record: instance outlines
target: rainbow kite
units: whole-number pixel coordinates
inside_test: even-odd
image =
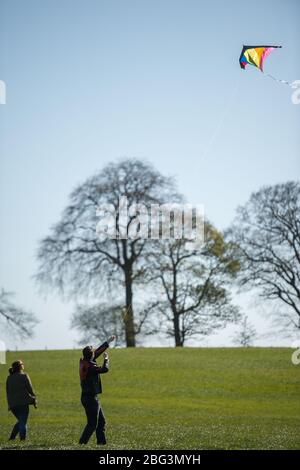
[[[276,48],[280,48],[283,46],[243,46],[239,61],[241,68],[244,70],[247,64],[253,65],[260,69],[263,72],[264,61],[269,54]]]
[[[267,46],[268,45],[260,46],[246,46],[244,45],[239,59],[240,67],[244,70],[248,64],[252,65],[260,69],[262,73],[264,73],[263,66],[264,66],[264,62],[266,58],[274,49],[280,48],[283,46],[273,46],[275,45]],[[269,74],[264,74],[271,78],[277,82],[283,83],[293,87],[293,84],[286,81],[278,79],[273,76]]]

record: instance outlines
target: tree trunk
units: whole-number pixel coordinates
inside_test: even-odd
[[[174,329],[175,347],[181,347],[183,346],[183,342],[181,337],[180,330],[179,313],[178,315],[176,306],[177,300],[177,272],[175,267],[173,263],[173,294],[172,303],[173,321]]]
[[[129,347],[135,347],[136,345],[135,339],[134,318],[132,303],[133,299],[132,288],[132,271],[130,267],[125,268],[125,282],[126,296],[125,300],[126,304],[126,311],[124,319],[125,326],[125,330],[126,346]]]
[[[178,347],[182,347],[183,345],[182,339],[181,338],[179,320],[179,316],[176,311],[173,310],[173,320],[174,330],[175,346]]]

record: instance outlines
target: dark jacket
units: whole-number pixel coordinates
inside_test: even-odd
[[[33,390],[31,382],[29,377],[26,373],[22,372],[17,372],[8,376],[6,383],[6,387],[8,407],[11,409],[17,406],[21,406],[25,405],[34,404],[36,401],[36,396]]]
[[[99,366],[95,360],[110,346],[106,341],[95,351],[95,355],[93,360],[80,359],[79,368],[80,380],[82,391],[82,395],[87,396],[94,396],[102,393],[102,386],[100,376],[100,374],[105,373],[109,371],[109,363],[108,359],[104,359],[103,365]]]

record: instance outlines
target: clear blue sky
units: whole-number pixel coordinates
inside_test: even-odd
[[[0,0],[0,79],[7,83],[7,105],[0,105],[0,215],[1,219],[0,250],[0,286],[16,292],[16,302],[36,312],[41,321],[34,340],[19,344],[19,348],[72,347],[77,333],[68,329],[72,304],[63,302],[56,296],[43,299],[38,294],[31,277],[36,269],[35,257],[38,240],[48,234],[50,226],[57,221],[73,187],[109,161],[125,156],[145,157],[164,173],[176,175],[179,187],[191,203],[204,204],[207,215],[220,230],[230,223],[238,204],[243,204],[253,191],[265,184],[274,184],[299,177],[299,160],[300,138],[299,126],[300,106],[292,105],[289,87],[272,81],[253,68],[244,71],[239,68],[238,60],[242,44],[281,44],[283,48],[272,53],[266,61],[265,71],[288,81],[300,79],[300,34],[299,30],[300,2],[296,0],[249,1],[143,0],[105,0]],[[244,299],[244,309],[261,332],[268,327]],[[229,344],[229,334],[224,332],[208,344]],[[9,347],[14,347],[16,341],[8,340]]]

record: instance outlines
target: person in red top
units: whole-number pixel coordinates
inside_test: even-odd
[[[115,336],[111,336],[109,339],[96,349],[91,346],[87,346],[82,350],[83,358],[80,359],[79,366],[80,383],[82,391],[81,396],[81,402],[85,410],[87,419],[87,423],[80,438],[79,444],[87,444],[94,431],[96,431],[97,444],[102,445],[106,445],[105,426],[106,422],[101,405],[98,399],[98,394],[102,394],[102,386],[100,376],[100,374],[109,372],[109,361],[108,354],[104,351],[109,347],[109,343],[115,339]],[[102,366],[97,365],[96,359],[103,353],[104,359]]]

